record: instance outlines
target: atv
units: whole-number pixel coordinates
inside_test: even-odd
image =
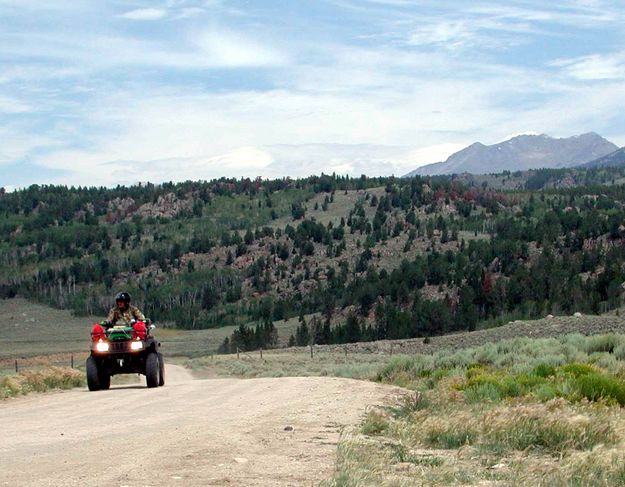
[[[145,375],[148,389],[164,385],[165,379],[163,354],[159,351],[161,345],[151,333],[155,326],[146,319],[146,323],[140,322],[134,322],[131,327],[124,325],[120,326],[104,327],[100,324],[94,325],[91,335],[92,339],[90,356],[86,360],[86,372],[88,388],[91,391],[106,390],[110,389],[111,376],[119,374],[134,373]]]

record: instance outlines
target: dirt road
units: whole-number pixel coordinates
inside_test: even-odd
[[[168,365],[166,387],[147,390],[143,384],[114,386],[108,391],[90,393],[86,389],[26,397],[0,403],[0,485],[67,486],[173,486],[214,485],[225,486],[314,485],[332,475],[340,429],[344,426],[357,424],[367,405],[382,404],[397,393],[397,389],[367,382],[334,378],[230,379],[194,380],[184,368]]]

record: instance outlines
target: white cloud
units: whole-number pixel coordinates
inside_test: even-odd
[[[32,134],[25,128],[13,125],[4,125],[0,124],[0,166],[11,164],[26,157],[35,149],[45,147],[58,147],[58,141],[53,137],[41,134]]]
[[[0,114],[17,114],[30,112],[34,109],[29,105],[21,101],[8,97],[0,95]]]
[[[555,61],[550,65],[563,68],[565,73],[574,78],[582,80],[612,80],[625,79],[625,53],[617,53],[619,54],[603,55],[598,54],[569,59],[563,59]]]
[[[203,70],[218,68],[238,68],[273,67],[286,65],[290,60],[289,48],[273,45],[267,40],[233,30],[223,30],[219,26],[197,32],[186,32],[178,42],[166,42],[160,39],[98,32],[85,37],[80,44],[76,44],[74,38],[63,33],[36,33],[25,35],[19,34],[0,37],[0,54],[26,59],[42,57],[55,64],[48,66],[46,78],[77,75],[87,76],[104,75],[113,68],[121,66],[130,67],[132,74],[146,66],[167,69]],[[13,65],[8,68],[10,72],[34,70],[34,66],[19,66]],[[7,76],[0,71],[0,83]]]
[[[448,48],[456,48],[470,43],[474,36],[474,29],[468,22],[460,21],[447,21],[421,26],[411,33],[408,40],[408,44],[417,45],[443,44]]]
[[[212,66],[229,67],[258,67],[282,65],[288,63],[288,57],[284,51],[270,46],[265,42],[248,36],[238,32],[228,31],[216,28],[211,28],[199,35],[195,43],[199,50],[199,56],[203,58],[205,63]]]
[[[167,16],[167,11],[163,9],[153,8],[140,8],[142,9],[137,9],[126,12],[119,16],[126,19],[135,20],[146,21],[155,20],[159,20]]]
[[[100,132],[89,141],[89,151],[67,149],[38,157],[36,162],[55,169],[75,170],[82,167],[76,175],[82,185],[95,176],[112,184],[150,179],[154,181],[232,176],[262,176],[307,175],[324,171],[376,174],[404,174],[417,166],[446,159],[450,154],[476,140],[491,144],[505,139],[509,134],[533,130],[554,135],[570,135],[590,130],[602,131],[591,121],[607,114],[607,97],[593,98],[591,89],[581,105],[575,87],[558,82],[538,84],[536,73],[492,67],[484,68],[489,74],[482,79],[475,71],[476,79],[448,79],[443,65],[427,78],[416,81],[406,73],[429,64],[427,58],[377,51],[349,49],[335,52],[336,57],[326,66],[293,68],[286,87],[269,91],[241,91],[211,94],[198,90],[185,92],[138,89],[104,97],[83,108],[91,123]],[[543,90],[552,97],[535,108],[525,107],[513,113],[497,100],[533,92]],[[606,108],[605,114],[591,111],[593,105]],[[339,70],[335,68],[337,59],[343,61]],[[126,161],[123,165],[112,161]],[[452,65],[445,69],[458,69]]]
[[[216,168],[236,171],[241,169],[245,170],[254,169],[261,171],[275,161],[272,155],[266,151],[255,147],[239,147],[224,154],[207,159],[205,164]]]

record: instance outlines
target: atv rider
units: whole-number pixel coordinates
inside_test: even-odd
[[[132,326],[136,320],[136,322],[145,322],[146,319],[142,312],[136,307],[130,304],[131,299],[129,294],[126,292],[120,292],[115,297],[116,306],[110,310],[105,322],[105,326],[110,326],[114,325],[119,321],[124,321],[127,326]]]
[[[147,334],[146,319],[142,312],[136,307],[130,304],[131,298],[127,292],[120,292],[115,297],[116,306],[111,309],[106,319],[99,324],[95,324],[92,330],[92,336],[96,339],[100,338],[104,339],[106,335],[105,329],[115,325],[119,321],[123,321],[125,325],[133,327],[133,338],[145,339]]]

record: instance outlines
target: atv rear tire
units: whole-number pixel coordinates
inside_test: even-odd
[[[160,378],[159,369],[159,359],[157,353],[153,352],[148,354],[146,361],[146,379],[147,387],[150,388],[158,387]]]
[[[158,386],[163,386],[165,383],[165,369],[164,358],[162,354],[163,353],[158,352],[157,355],[158,355],[159,365],[159,377]]]
[[[89,356],[86,362],[86,368],[87,382],[89,391],[98,391],[101,387],[100,382],[100,378],[98,372],[98,368],[96,362],[93,357]]]

